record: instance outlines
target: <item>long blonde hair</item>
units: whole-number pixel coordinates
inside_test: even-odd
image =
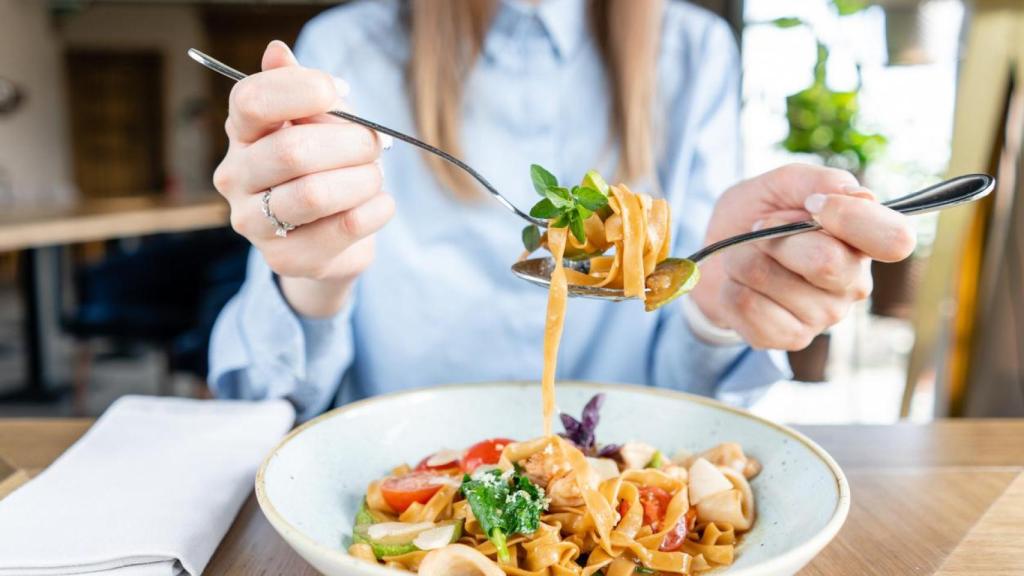
[[[424,140],[461,157],[460,128],[462,96],[465,78],[479,54],[499,0],[409,0],[409,23],[411,54],[407,74],[412,96],[412,109],[419,133]],[[653,173],[655,140],[652,118],[658,46],[664,0],[589,0],[589,10],[591,29],[606,70],[611,96],[611,135],[619,150],[618,180],[632,181],[648,177]],[[427,154],[426,158],[437,179],[458,197],[468,199],[476,197],[476,187],[468,176],[439,158]]]

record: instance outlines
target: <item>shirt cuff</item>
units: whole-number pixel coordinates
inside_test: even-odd
[[[666,307],[655,352],[653,381],[655,385],[713,397],[733,405],[747,407],[758,399],[773,383],[789,377],[789,366],[784,352],[769,350],[754,350],[741,340],[737,343],[710,343],[696,331],[686,317],[685,306]]]
[[[253,249],[249,260],[247,278],[242,288],[219,315],[211,340],[209,385],[217,397],[246,399],[287,398],[295,405],[301,419],[308,418],[329,406],[343,373],[352,361],[351,319],[354,306],[352,297],[340,313],[331,317],[319,319],[302,318],[293,310],[280,289],[272,272],[257,252]]]
[[[680,304],[682,308],[684,317],[688,324],[690,329],[699,339],[708,344],[716,346],[734,346],[744,344],[744,340],[737,332],[719,327],[710,321],[691,297],[681,298]]]

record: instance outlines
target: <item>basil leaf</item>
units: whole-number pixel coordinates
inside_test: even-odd
[[[589,187],[582,186],[574,189],[574,195],[578,204],[582,205],[591,211],[595,211],[599,210],[608,204],[608,198],[599,191]]]
[[[543,196],[547,190],[558,185],[557,179],[552,174],[542,167],[536,164],[532,164],[530,169],[532,182],[535,190],[539,195]]]
[[[522,239],[525,249],[530,252],[536,251],[540,246],[540,241],[541,235],[537,226],[533,225],[527,225],[522,232]]]
[[[560,416],[565,432],[561,436],[569,440],[587,455],[593,455],[597,448],[595,432],[600,420],[600,411],[605,397],[603,393],[599,393],[591,398],[583,409],[580,421],[563,412]]]
[[[555,221],[550,224],[551,227],[562,228],[566,228],[569,224],[569,212],[565,212],[560,215]]]
[[[575,210],[579,215],[581,219],[585,221],[588,218],[594,213],[582,205],[577,203]]]
[[[578,211],[573,211],[568,213],[570,230],[578,242],[582,243],[586,241],[585,230],[583,224],[583,220]]]
[[[543,218],[547,219],[556,217],[562,214],[563,210],[555,206],[553,202],[549,199],[543,199],[531,208],[530,215],[536,218]]]
[[[545,191],[544,195],[546,199],[550,200],[553,205],[559,208],[570,208],[573,204],[573,200],[568,189],[563,187],[553,187]]]

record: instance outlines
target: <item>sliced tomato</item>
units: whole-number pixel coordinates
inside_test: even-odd
[[[658,526],[663,519],[665,513],[671,500],[671,495],[661,488],[644,486],[639,489],[639,499],[644,512],[642,525],[650,526],[653,529],[657,530]],[[625,500],[621,500],[618,509],[620,517],[624,517],[628,512],[630,507],[629,502]]]
[[[690,507],[681,519],[680,518],[675,527],[665,535],[659,550],[669,552],[679,551],[686,539],[687,534],[694,530],[696,521],[696,507]]]
[[[387,478],[380,485],[381,494],[388,505],[398,513],[402,513],[415,502],[426,503],[442,486],[442,479],[430,472],[417,471],[400,476]]]
[[[504,449],[509,444],[514,443],[514,440],[503,438],[494,438],[479,442],[468,449],[462,460],[462,468],[466,473],[471,473],[477,468],[482,465],[497,464]]]
[[[656,530],[663,519],[671,499],[671,495],[661,488],[645,486],[640,488],[640,502],[644,509],[644,517],[643,524],[650,526]]]
[[[443,451],[438,453],[432,454],[422,459],[415,468],[416,471],[435,471],[442,472],[459,470],[461,465],[461,458],[457,452],[447,451]],[[442,462],[434,465],[429,464],[430,461],[439,455],[444,457]],[[455,454],[449,459],[447,453]]]

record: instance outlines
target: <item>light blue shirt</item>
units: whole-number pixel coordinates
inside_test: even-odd
[[[304,419],[335,405],[385,392],[450,383],[504,380],[540,380],[547,292],[514,277],[508,268],[522,251],[520,231],[524,223],[488,197],[474,203],[461,202],[439,187],[418,150],[398,142],[383,158],[385,187],[397,200],[396,216],[377,236],[377,260],[359,279],[349,305],[333,319],[308,319],[297,316],[285,301],[269,268],[257,252],[252,252],[245,284],[220,315],[212,338],[210,383],[217,396],[250,399],[289,397]],[[609,143],[609,101],[606,76],[587,24],[585,0],[548,0],[538,5],[503,1],[465,88],[462,133],[465,159],[522,208],[537,201],[527,173],[530,163],[543,164],[563,182],[575,182],[590,168],[613,174],[617,152]],[[700,247],[717,196],[739,179],[739,58],[728,25],[709,12],[678,1],[667,2],[661,37],[655,117],[661,137],[655,186],[636,186],[668,197],[674,217],[673,254],[687,254]],[[706,344],[693,334],[679,305],[668,306],[656,313],[646,313],[637,301],[619,304],[575,298],[569,302],[557,378],[644,384],[693,392],[746,404],[769,384],[789,375],[782,353]],[[416,133],[403,76],[409,49],[398,0],[357,1],[325,12],[306,25],[295,50],[301,63],[346,79],[352,87],[349,100],[359,114],[406,133]]]

